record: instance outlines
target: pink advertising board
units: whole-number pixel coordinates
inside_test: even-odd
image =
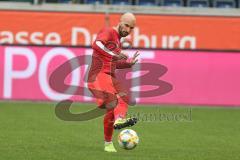
[[[149,62],[158,63],[166,66],[168,70],[167,73],[162,76],[161,79],[171,83],[173,87],[172,91],[164,95],[157,97],[152,97],[141,99],[139,103],[157,103],[157,102],[169,104],[182,104],[205,105],[212,105],[235,106],[240,106],[240,76],[239,72],[240,66],[240,52],[231,53],[227,52],[202,52],[180,51],[157,51],[153,53],[155,56],[154,61],[149,60],[145,60],[142,62]]]
[[[132,96],[136,98],[138,104],[178,104],[203,105],[240,106],[240,77],[239,73],[240,65],[240,53],[220,52],[191,51],[147,50],[140,50],[139,64],[135,66],[127,76],[130,83],[130,87],[134,92]],[[27,100],[58,101],[65,99],[73,99],[79,102],[92,102],[95,100],[86,95],[90,92],[85,88],[83,96],[75,96],[58,93],[51,88],[49,84],[49,78],[52,72],[69,59],[80,56],[86,64],[90,63],[89,55],[91,55],[91,49],[85,48],[53,47],[43,47],[7,46],[0,46],[0,99],[5,100]],[[72,85],[86,86],[85,79],[86,70],[88,65],[81,65],[70,74],[67,77],[65,82]],[[142,92],[154,90],[154,85],[161,81],[170,84],[172,88],[168,92],[143,96]],[[155,67],[150,79],[153,83],[146,83],[146,79],[142,78],[146,73],[141,72],[144,67],[153,66],[159,66],[159,69]],[[129,50],[130,58],[136,51]],[[159,75],[160,69],[166,69],[165,72]],[[160,89],[163,86],[159,85]],[[139,72],[133,72],[137,70]]]

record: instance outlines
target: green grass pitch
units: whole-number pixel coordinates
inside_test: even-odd
[[[148,106],[140,106],[130,107],[129,111],[129,115],[137,115],[141,121],[135,126],[131,128],[138,133],[140,139],[140,143],[135,149],[130,151],[119,148],[116,141],[116,137],[119,132],[115,132],[114,140],[118,153],[107,153],[103,151],[103,134],[102,117],[93,120],[82,122],[69,122],[60,120],[55,116],[54,109],[55,105],[51,103],[9,102],[0,102],[0,160],[108,160],[127,160],[154,160],[158,159],[163,160],[240,160],[240,109],[236,108],[206,107]],[[78,113],[95,107],[95,104],[75,104],[72,108],[72,113]]]

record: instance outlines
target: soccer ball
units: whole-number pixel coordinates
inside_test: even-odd
[[[137,134],[134,130],[130,129],[125,129],[121,131],[118,136],[118,142],[120,147],[127,150],[130,150],[135,148],[139,142],[139,138]]]

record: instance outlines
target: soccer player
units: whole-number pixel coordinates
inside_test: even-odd
[[[135,16],[131,13],[126,13],[121,16],[120,21],[117,26],[113,27],[107,27],[101,30],[98,34],[92,46],[93,50],[92,59],[92,63],[88,75],[88,87],[91,92],[96,99],[99,108],[107,109],[104,118],[104,150],[108,152],[117,152],[112,142],[113,129],[120,129],[125,127],[132,126],[137,122],[137,118],[126,118],[126,114],[128,109],[128,94],[126,90],[121,83],[121,82],[116,79],[115,74],[115,70],[118,69],[131,68],[138,60],[138,52],[135,53],[132,59],[128,59],[128,56],[122,52],[120,39],[127,36],[131,33],[135,26],[136,20]]]

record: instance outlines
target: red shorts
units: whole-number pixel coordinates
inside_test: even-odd
[[[122,86],[118,80],[109,74],[101,72],[95,77],[94,81],[90,82],[88,82],[88,87],[91,92],[96,99],[96,102],[99,107],[103,105],[113,101],[116,100],[117,96],[115,96],[119,93],[127,93],[126,89],[122,87]]]

